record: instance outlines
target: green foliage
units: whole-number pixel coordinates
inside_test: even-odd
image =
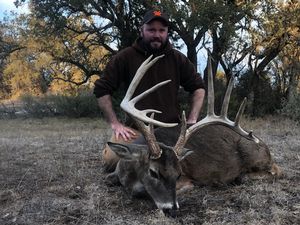
[[[7,104],[1,103],[0,106],[0,119],[12,119],[16,118],[16,113],[17,111],[15,106],[14,103],[5,103]]]
[[[29,117],[40,118],[49,116],[53,116],[55,114],[55,110],[53,106],[52,107],[52,103],[50,100],[51,97],[50,96],[44,97],[35,97],[31,95],[27,94],[26,94],[22,96],[21,95],[22,109],[26,113],[22,114],[25,116],[25,115]]]
[[[90,92],[84,91],[80,91],[77,95],[73,96],[62,96],[64,95],[56,96],[52,96],[53,101],[55,105],[56,113],[60,115],[63,115],[69,117],[76,117],[74,118],[83,117],[93,117],[99,115],[99,110],[95,96]]]
[[[282,102],[282,108],[280,111],[281,114],[295,120],[300,121],[300,96],[299,94],[295,94],[288,100],[284,99]]]
[[[253,85],[253,76],[250,72],[243,74],[240,78],[235,90],[238,97],[238,101],[240,102],[246,97],[248,98],[248,102],[247,113],[252,116],[259,117],[275,113],[280,106],[278,103],[279,93],[278,95],[277,90],[272,87],[270,79],[269,80],[266,72],[257,78],[259,79],[255,81],[255,85]],[[254,88],[253,90],[253,86],[255,86]]]
[[[36,97],[29,95],[24,95],[21,99],[23,104],[23,108],[26,112],[28,117],[36,117],[38,118],[52,116],[63,116],[72,118],[87,117],[95,117],[100,115],[100,111],[97,104],[97,101],[94,95],[89,91],[84,90],[73,96],[65,95],[49,95],[42,97]]]

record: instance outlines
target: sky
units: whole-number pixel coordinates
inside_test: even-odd
[[[10,14],[10,11],[14,11],[18,13],[22,13],[26,12],[27,9],[26,6],[24,6],[16,8],[13,2],[16,0],[0,0],[0,20],[3,20],[3,16],[4,18],[5,14],[8,15]]]

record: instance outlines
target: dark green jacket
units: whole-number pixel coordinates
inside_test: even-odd
[[[203,80],[196,70],[194,66],[185,55],[173,48],[169,42],[168,42],[163,51],[156,55],[166,54],[165,56],[157,61],[147,72],[141,81],[134,95],[136,95],[148,89],[158,83],[170,79],[173,81],[163,86],[140,101],[136,106],[139,109],[155,109],[160,111],[163,113],[155,115],[155,119],[165,122],[178,122],[181,114],[179,107],[178,96],[179,87],[182,86],[185,91],[192,93],[197,89],[204,88]],[[126,91],[139,66],[151,55],[142,47],[141,41],[137,40],[131,47],[128,47],[116,54],[108,64],[104,72],[104,76],[99,79],[95,82],[94,94],[98,98],[105,95],[112,95],[121,85],[123,83]]]

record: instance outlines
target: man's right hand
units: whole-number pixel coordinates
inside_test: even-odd
[[[115,111],[113,110],[111,96],[109,95],[105,95],[99,98],[98,99],[98,104],[100,108],[103,112],[105,116],[107,122],[110,124],[113,131],[117,141],[120,137],[121,138],[125,141],[129,141],[132,139],[136,138],[138,135],[134,130],[128,127],[127,127],[118,121]]]
[[[112,124],[111,123],[111,127],[115,135],[117,141],[119,138],[119,137],[126,141],[130,141],[132,139],[136,138],[137,135],[131,128],[127,127],[121,123],[120,122],[116,122]]]

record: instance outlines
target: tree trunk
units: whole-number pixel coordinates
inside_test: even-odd
[[[293,101],[293,97],[294,99],[297,93],[297,88],[299,80],[299,74],[297,74],[297,70],[296,68],[292,66],[292,68],[290,70],[289,83],[287,91],[287,101],[290,102],[288,101]]]
[[[251,101],[250,105],[251,103],[251,116],[257,116],[258,114],[259,109],[258,108],[259,106],[258,101],[260,97],[259,91],[260,93],[259,86],[259,74],[255,71],[253,71],[253,73],[251,81],[251,90],[250,94],[252,103]]]
[[[197,65],[197,54],[196,47],[193,45],[187,45],[187,56],[190,61],[194,64],[197,70],[198,70]]]

